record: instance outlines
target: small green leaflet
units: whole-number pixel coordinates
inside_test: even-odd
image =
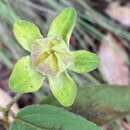
[[[50,75],[49,80],[50,88],[53,94],[59,102],[63,105],[67,107],[72,105],[76,97],[77,93],[77,87],[75,83],[71,77],[66,73],[62,73],[57,77],[51,77]]]
[[[69,69],[75,72],[80,73],[84,73],[89,72],[95,69],[99,66],[100,61],[98,56],[95,54],[91,52],[83,50],[78,50],[80,51],[75,51],[71,52],[73,61],[73,63],[70,67]]]
[[[57,36],[62,38],[68,45],[69,43],[69,41],[73,30],[76,22],[76,18],[77,16],[76,12],[74,8],[68,7],[69,8],[65,8],[53,21],[51,25],[48,33],[48,37],[56,37],[54,36],[58,37]]]
[[[36,39],[39,39],[43,37],[40,32],[39,28],[34,24],[28,21],[22,20],[17,20],[19,21],[15,22],[13,29],[15,36],[19,43],[25,50],[30,51],[31,49],[31,47],[33,43]]]
[[[32,92],[36,91],[42,86],[44,78],[42,75],[34,70],[31,65],[31,60],[29,56],[25,56],[18,60],[16,64],[15,65],[14,69],[9,79],[9,85],[12,91],[13,90],[14,92],[23,93]]]

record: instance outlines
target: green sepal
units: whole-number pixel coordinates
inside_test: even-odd
[[[14,25],[13,29],[15,36],[17,40],[24,49],[30,52],[31,48],[32,45],[35,40],[38,39],[42,38],[42,36],[38,27],[32,23],[24,20],[19,20],[15,22]]]
[[[77,87],[74,81],[73,80],[67,73],[64,72],[62,73],[58,76],[57,77],[53,77],[49,76],[49,80],[50,88],[52,92],[55,97],[63,106],[68,107],[72,105],[76,97],[77,93]]]
[[[20,93],[34,92],[36,91],[42,86],[44,78],[42,75],[34,70],[31,65],[31,60],[29,56],[25,56],[18,60],[10,77],[9,82],[10,89],[15,92]]]
[[[71,53],[72,57],[73,61],[72,59],[72,65],[68,68],[71,70],[78,73],[84,73],[89,72],[95,69],[99,66],[100,61],[98,56],[95,54],[88,51],[81,50],[79,51],[74,51]]]
[[[76,19],[76,12],[74,8],[68,7],[69,8],[65,8],[53,21],[50,27],[48,34],[48,36],[53,37],[59,37],[63,38],[64,41],[68,44],[69,44],[69,42],[73,29],[75,25]]]

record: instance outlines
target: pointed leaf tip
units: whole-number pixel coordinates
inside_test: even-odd
[[[53,21],[50,27],[48,34],[48,36],[59,37],[63,38],[64,41],[68,44],[69,44],[69,41],[73,30],[75,25],[77,15],[76,17],[76,10],[74,8],[68,7],[69,8],[65,8]]]

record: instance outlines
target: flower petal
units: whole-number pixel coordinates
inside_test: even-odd
[[[74,27],[76,19],[76,13],[75,9],[69,7],[69,8],[64,9],[63,12],[60,13],[53,21],[51,25],[49,30],[48,35],[49,36],[55,37],[55,36],[57,37],[58,36],[62,38],[63,38],[64,41],[68,44],[69,44],[70,37]]]
[[[49,81],[51,90],[53,94],[56,98],[62,105],[67,107],[72,105],[76,97],[77,91],[77,87],[75,83],[71,77],[66,73],[62,73],[57,77],[49,77]]]
[[[43,83],[44,77],[33,69],[31,66],[31,61],[29,56],[26,56],[18,60],[12,73],[9,80],[9,85],[11,89],[15,92],[22,93],[32,92],[36,91],[41,87]]]
[[[99,61],[100,63],[99,57],[95,54],[88,51],[80,50],[81,51],[76,51],[72,52],[73,62],[71,66],[68,68],[71,70],[78,73],[82,73],[89,72],[95,69],[99,66]]]
[[[37,26],[30,22],[22,20],[18,20],[20,21],[16,21],[16,23],[14,25],[14,33],[16,38],[21,45],[25,50],[30,51],[31,49],[31,47],[33,43],[36,39],[38,39],[42,38],[42,36],[40,32],[40,31]]]

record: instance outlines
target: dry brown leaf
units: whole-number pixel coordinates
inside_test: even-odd
[[[11,101],[11,97],[4,91],[1,89],[0,90],[0,107],[5,108],[7,104]],[[17,105],[16,104],[14,105],[13,106],[11,109],[14,114],[16,114],[18,111],[19,110]],[[0,119],[2,119],[3,115],[2,116],[2,112],[0,112]],[[12,118],[10,115],[10,120],[12,120]]]
[[[127,57],[126,53],[124,49],[121,45],[121,43],[114,38],[111,34],[109,34],[105,36],[100,46],[99,53],[99,54],[101,61],[100,70],[103,75],[103,76],[106,80],[107,81],[111,84],[126,85],[130,84],[129,83],[129,69],[126,63]]]
[[[108,7],[106,10],[106,13],[111,17],[116,20],[120,23],[126,26],[130,26],[130,7],[126,6],[122,6],[120,5],[116,2],[112,2]]]

